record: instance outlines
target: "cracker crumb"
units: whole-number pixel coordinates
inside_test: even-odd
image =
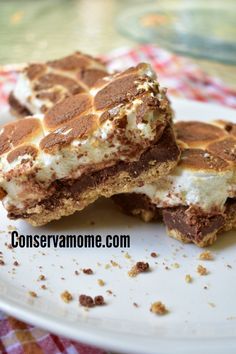
[[[109,269],[111,267],[110,264],[106,264],[105,267],[105,269]]]
[[[130,259],[131,259],[131,257],[127,251],[124,255],[125,258]]]
[[[172,267],[177,269],[180,268],[180,264],[179,263],[175,263],[171,265],[173,266]]]
[[[8,225],[8,231],[16,231],[17,230],[15,226],[11,225]]]
[[[112,260],[110,261],[112,266],[114,267],[118,267],[121,268],[121,266],[116,262]]]
[[[213,308],[217,307],[216,306],[214,303],[210,302],[209,301],[208,305]]]
[[[185,276],[185,280],[187,283],[191,283],[192,282],[192,278],[190,274],[188,274]]]
[[[31,297],[36,298],[37,297],[37,293],[33,291],[29,291],[28,293]]]
[[[147,272],[149,269],[149,264],[146,262],[142,262],[140,261],[138,262],[132,267],[128,273],[129,276],[131,277],[135,277],[140,273]]]
[[[99,286],[104,286],[105,284],[105,283],[102,279],[98,279],[97,281]]]
[[[71,294],[71,293],[66,290],[62,293],[61,292],[61,296],[60,294],[62,300],[66,303],[67,303],[71,302],[73,298]]]
[[[204,276],[208,274],[208,270],[204,267],[202,265],[198,265],[197,270],[198,273],[202,276]]]
[[[47,288],[45,284],[43,284],[42,286],[41,284],[41,289],[46,290]]]
[[[45,275],[41,274],[38,278],[38,281],[45,281],[46,279]]]
[[[213,254],[208,250],[207,250],[203,252],[199,255],[199,259],[202,260],[206,261],[213,260],[214,258]]]
[[[168,313],[168,311],[166,307],[162,302],[158,301],[153,303],[152,302],[150,309],[150,311],[154,313],[159,315],[163,315],[167,313]]]
[[[83,273],[89,275],[93,274],[93,270],[90,268],[86,268],[88,269],[83,269]]]

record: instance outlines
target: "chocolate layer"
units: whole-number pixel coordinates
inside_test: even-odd
[[[179,150],[174,138],[172,130],[170,126],[167,126],[164,131],[159,141],[154,145],[143,153],[138,161],[128,162],[121,161],[114,165],[92,173],[83,175],[75,180],[56,180],[51,187],[53,194],[36,205],[43,205],[45,209],[52,210],[60,205],[60,201],[64,198],[71,198],[79,200],[81,194],[85,192],[89,189],[96,189],[98,185],[106,182],[110,178],[122,172],[128,172],[131,178],[135,179],[143,172],[147,171],[151,166],[178,160],[179,154]],[[29,214],[24,213],[13,210],[8,213],[10,219],[23,218],[28,218]],[[35,205],[30,205],[29,209]]]
[[[178,231],[182,235],[190,241],[188,242],[200,243],[206,235],[210,234],[219,230],[224,227],[225,221],[225,215],[222,213],[211,213],[203,214],[203,212],[199,210],[194,210],[187,207],[178,207],[172,208],[163,209],[163,220],[169,231],[174,230]]]

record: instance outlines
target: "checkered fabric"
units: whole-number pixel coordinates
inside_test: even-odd
[[[219,79],[210,77],[187,59],[172,54],[167,51],[152,45],[145,45],[132,49],[119,49],[103,57],[111,70],[122,70],[141,62],[149,62],[157,72],[161,85],[168,87],[168,93],[180,97],[221,104],[234,108],[236,108],[236,90],[231,89],[222,83]],[[5,354],[100,354],[105,353],[104,351],[54,335],[38,328],[27,324],[1,313],[0,314],[0,353]],[[19,66],[0,67],[0,115],[8,110],[7,98],[17,79]]]

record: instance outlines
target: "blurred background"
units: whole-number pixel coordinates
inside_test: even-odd
[[[232,87],[236,87],[236,0],[159,0],[155,1],[133,0],[0,0],[0,64],[18,63],[50,59],[60,57],[77,50],[96,55],[108,53],[112,50],[122,47],[133,47],[141,43],[152,43],[176,53],[190,57],[209,74],[219,76]]]

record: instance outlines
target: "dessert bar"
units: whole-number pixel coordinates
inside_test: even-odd
[[[133,189],[132,193],[119,195],[113,197],[116,203],[127,213],[140,216],[146,221],[162,218],[167,228],[169,235],[184,242],[192,242],[201,247],[212,244],[216,239],[218,234],[223,231],[233,229],[236,225],[236,124],[223,121],[216,121],[209,124],[192,121],[187,122],[177,122],[175,126],[177,141],[181,151],[181,158],[179,164],[171,174],[153,183],[146,183],[139,187]]]
[[[41,225],[84,208],[101,196],[109,197],[117,193],[125,193],[141,184],[155,180],[169,173],[177,164],[179,157],[179,151],[172,128],[172,112],[165,91],[159,87],[155,74],[149,64],[140,64],[123,72],[101,78],[87,91],[70,96],[56,104],[44,114],[24,118],[3,126],[0,131],[0,178],[1,196],[9,217],[13,219],[22,218],[34,225]]]

